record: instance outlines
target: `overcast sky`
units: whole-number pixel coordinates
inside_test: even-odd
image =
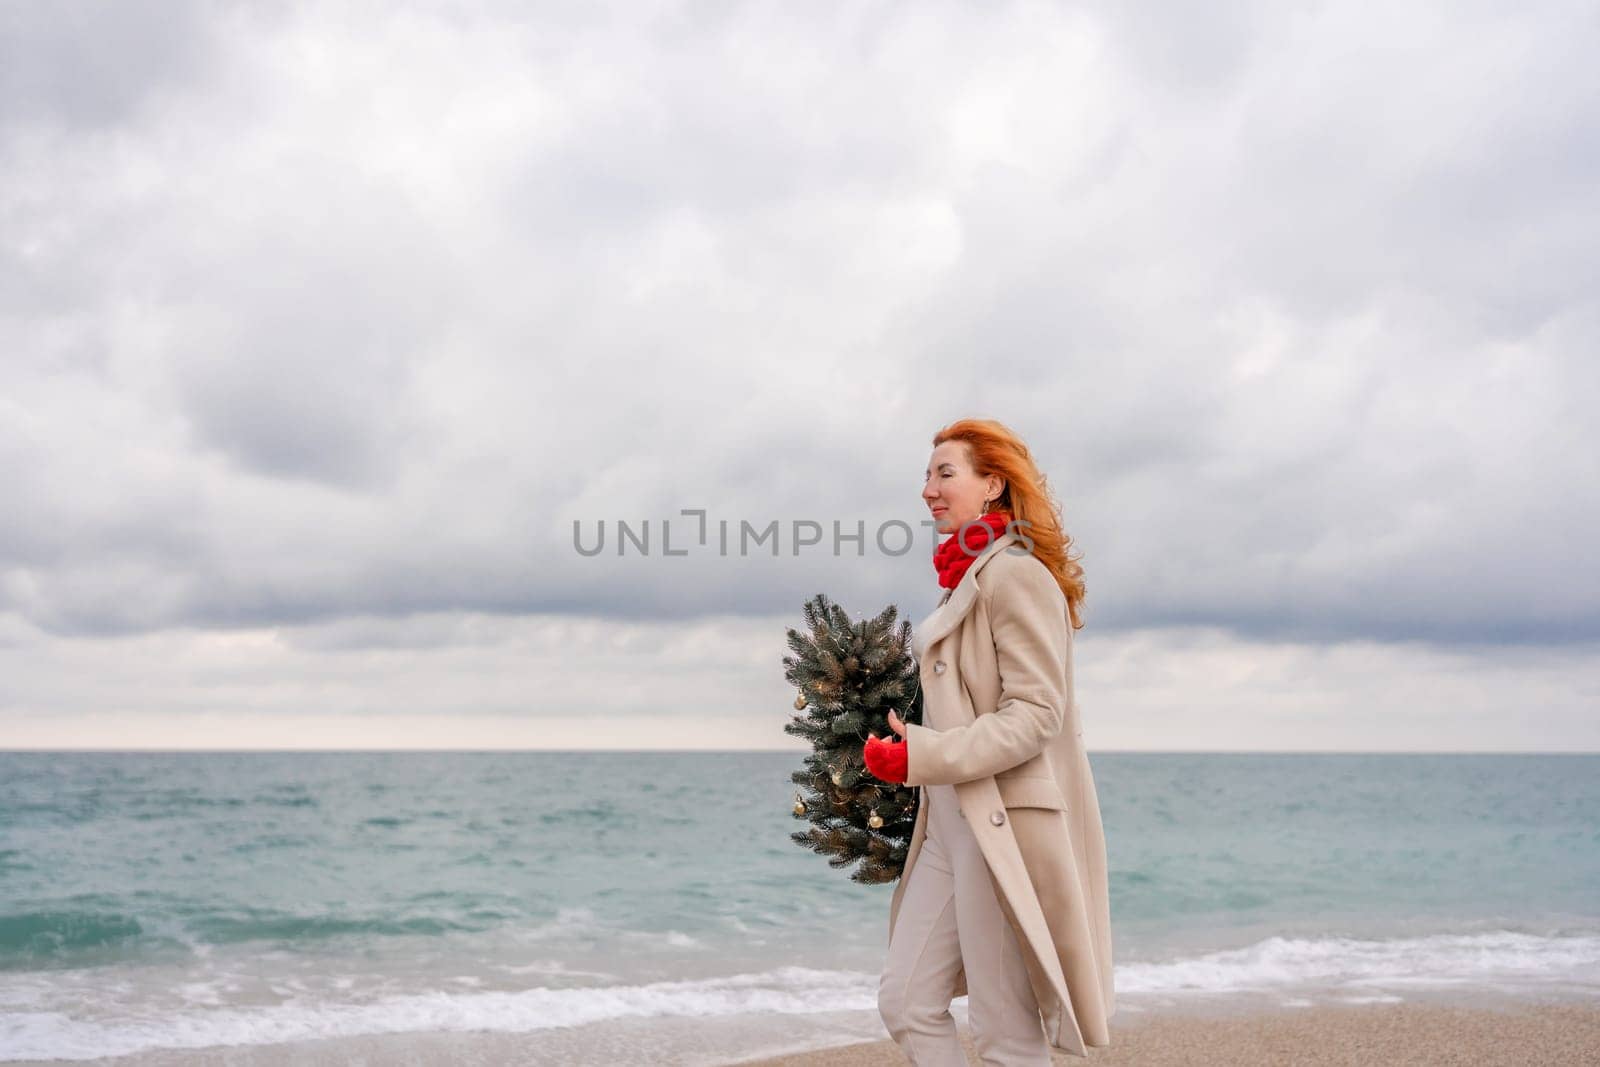
[[[643,4],[294,5],[5,3],[0,30],[0,747],[798,747],[781,659],[805,598],[824,591],[858,615],[893,604],[916,623],[939,597],[919,493],[935,430],[964,415],[1000,418],[1028,439],[1061,502],[1090,590],[1075,643],[1078,700],[1090,749],[1600,750],[1600,435],[1594,413],[1600,394],[1600,16],[1592,4],[1282,4]],[[650,551],[617,555],[616,521],[651,527]],[[738,525],[776,523],[779,540],[740,552]],[[591,542],[604,519],[606,551],[578,553],[573,522]],[[822,527],[822,543],[796,547],[795,522]],[[832,523],[867,537],[832,550]]]

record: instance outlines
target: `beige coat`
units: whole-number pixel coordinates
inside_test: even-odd
[[[1002,908],[1022,945],[1047,1038],[1053,1047],[1087,1057],[1086,1046],[1109,1046],[1108,1020],[1115,1011],[1105,838],[1073,688],[1071,623],[1066,599],[1050,572],[1014,533],[1005,533],[977,556],[918,641],[925,721],[963,724],[940,731],[918,724],[907,724],[908,785],[951,784],[983,853]],[[926,806],[920,802],[905,865],[890,902],[890,938],[902,897],[926,834]],[[963,970],[954,996],[968,994]]]

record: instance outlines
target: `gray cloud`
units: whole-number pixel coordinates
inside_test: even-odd
[[[1030,8],[775,12],[695,6],[643,21],[584,9],[411,8],[357,28],[312,5],[274,16],[198,7],[165,30],[136,6],[87,35],[73,10],[49,6],[7,16],[6,50],[38,57],[10,72],[0,118],[0,348],[0,492],[21,503],[0,526],[0,609],[59,636],[314,623],[435,611],[588,614],[635,621],[793,612],[812,591],[844,591],[864,611],[893,600],[915,616],[936,594],[923,556],[582,559],[570,550],[571,520],[667,518],[690,506],[730,520],[920,521],[919,480],[934,428],[968,412],[1004,418],[1029,436],[1058,489],[1089,569],[1091,623],[1112,633],[1158,624],[1221,624],[1243,638],[1557,644],[1600,637],[1585,536],[1598,522],[1596,440],[1581,399],[1595,395],[1600,316],[1587,275],[1596,245],[1596,88],[1585,61],[1600,32],[1580,9],[1409,9],[1377,28],[1358,10],[1235,5],[1212,17]]]
[[[64,125],[87,135],[131,120],[163,92],[182,92],[207,73],[212,43],[204,4],[194,0],[176,0],[155,5],[94,3],[89,0],[64,0],[47,5],[8,4],[0,12],[0,121],[13,128],[33,122]]]

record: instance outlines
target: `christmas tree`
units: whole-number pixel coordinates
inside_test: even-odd
[[[784,728],[785,732],[811,741],[814,750],[790,779],[806,791],[796,793],[794,816],[810,820],[811,826],[790,836],[797,844],[827,856],[835,869],[860,863],[851,880],[868,884],[891,882],[900,876],[914,826],[916,795],[909,786],[884,782],[869,774],[862,761],[862,749],[869,733],[893,739],[886,715],[893,709],[905,722],[921,721],[922,696],[916,664],[909,652],[911,622],[896,623],[897,609],[891,605],[876,617],[858,622],[820,593],[802,607],[809,631],[787,630],[788,644],[795,654],[783,658],[786,679],[800,690],[794,705],[798,713]]]

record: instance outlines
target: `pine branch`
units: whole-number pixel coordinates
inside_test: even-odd
[[[786,733],[812,741],[813,751],[791,775],[800,797],[809,828],[790,835],[796,843],[826,856],[834,868],[856,867],[850,877],[857,882],[879,884],[899,878],[915,822],[916,793],[908,786],[881,782],[865,770],[860,754],[868,733],[890,736],[887,715],[893,709],[907,722],[920,722],[922,696],[914,660],[910,657],[911,622],[898,619],[898,609],[892,604],[873,617],[855,622],[844,608],[819,592],[801,607],[807,630],[787,629],[786,644],[793,654],[783,657],[786,678],[806,701],[784,729]],[[868,823],[875,811],[882,824],[875,828]]]

